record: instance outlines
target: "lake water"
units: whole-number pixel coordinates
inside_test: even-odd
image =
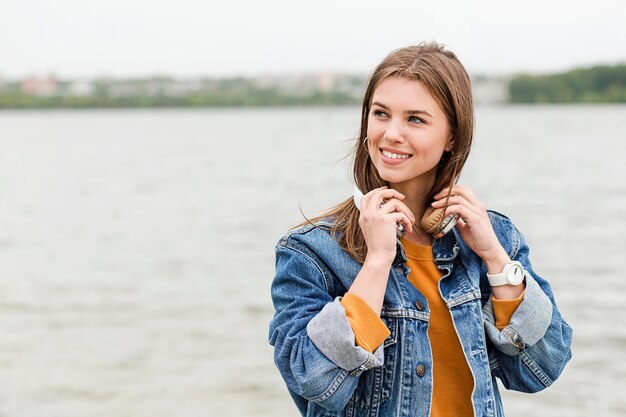
[[[0,112],[0,417],[46,417],[297,416],[296,410],[273,363],[266,328],[273,312],[268,289],[274,272],[274,243],[288,228],[301,220],[300,209],[309,217],[352,194],[345,156],[357,132],[359,109],[352,107],[325,108]],[[503,392],[507,416],[626,416],[626,312],[626,277],[622,269],[626,244],[626,106],[503,106],[478,108],[475,145],[462,179],[488,207],[506,213],[527,236],[535,269],[551,281],[561,310],[574,329],[573,359],[555,385],[536,395]]]

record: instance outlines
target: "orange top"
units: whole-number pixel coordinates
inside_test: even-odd
[[[407,279],[427,298],[430,317],[428,332],[433,359],[433,385],[431,417],[461,417],[474,416],[471,397],[474,385],[473,377],[464,354],[449,311],[439,292],[438,284],[443,274],[434,262],[431,246],[418,246],[402,238],[402,243],[408,258],[407,265],[411,271]],[[354,331],[357,344],[372,353],[390,333],[384,323],[369,306],[366,302],[357,296],[347,293],[342,300],[349,321]],[[511,317],[523,298],[523,294],[516,300],[498,300],[492,298],[496,323],[500,329],[508,325]]]

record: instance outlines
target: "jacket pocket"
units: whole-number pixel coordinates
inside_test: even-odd
[[[398,342],[398,317],[387,317],[383,316],[382,318],[391,333],[384,342],[384,363],[382,366],[373,368],[366,371],[361,374],[358,385],[353,397],[354,405],[361,410],[366,410],[378,406],[379,403],[385,401],[390,398],[393,390],[393,383],[396,376],[396,369]]]

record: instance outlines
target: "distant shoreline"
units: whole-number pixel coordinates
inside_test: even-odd
[[[42,113],[67,112],[85,112],[146,111],[194,111],[214,110],[218,111],[225,110],[268,110],[320,108],[342,108],[353,107],[359,110],[361,105],[349,104],[308,104],[306,105],[278,105],[256,106],[217,106],[195,107],[78,107],[68,108],[58,107],[38,108],[34,107],[28,108],[0,108],[0,114],[15,113],[44,112]],[[626,103],[606,103],[602,102],[586,103],[513,103],[507,102],[505,103],[478,103],[474,106],[478,109],[485,107],[490,108],[498,107],[505,108],[521,108],[525,107],[532,108],[539,108],[544,107],[548,108],[567,107],[625,107]]]
[[[287,107],[360,105],[367,77],[361,75],[327,74],[283,77],[179,80],[165,77],[126,80],[100,79],[89,81],[58,80],[52,75],[41,78],[32,78],[10,83],[0,83],[0,110],[37,109],[123,109],[146,108],[196,108]],[[611,66],[600,66],[576,69],[558,74],[542,75],[523,74],[512,77],[472,77],[475,103],[480,104],[594,104],[626,103],[626,64]]]

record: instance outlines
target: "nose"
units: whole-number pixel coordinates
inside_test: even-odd
[[[404,142],[404,139],[402,127],[400,123],[395,121],[392,121],[387,125],[387,129],[385,130],[384,139],[390,142]]]

